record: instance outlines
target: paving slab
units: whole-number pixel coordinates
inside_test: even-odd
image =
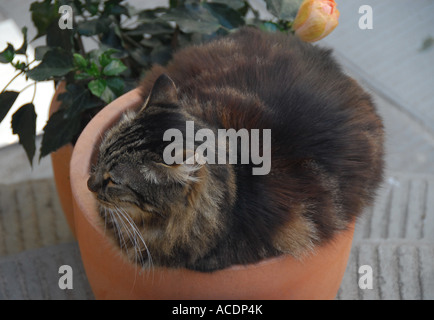
[[[388,241],[370,240],[366,240],[355,243],[352,249],[346,272],[338,294],[337,299],[342,300],[430,300],[434,299],[434,246],[429,243],[407,242],[387,240]],[[372,268],[373,284],[372,288],[361,289],[359,282],[365,273],[359,269],[363,266],[368,266]]]
[[[89,300],[94,298],[83,267],[77,243],[73,242],[31,250],[25,251],[18,254],[0,258],[0,300]],[[59,281],[64,272],[59,273],[59,268],[64,265],[69,265],[72,269],[72,289],[61,289],[59,285]]]
[[[434,175],[404,174],[396,173],[394,174],[388,173],[385,181],[381,187],[373,207],[367,209],[356,225],[355,240],[363,240],[367,239],[384,240],[393,239],[413,241],[418,240],[434,244]]]
[[[59,202],[53,179],[44,179],[42,180],[33,180],[7,185],[0,185],[0,257],[17,253],[27,250],[37,248],[68,242],[74,240],[72,233],[70,231]]]

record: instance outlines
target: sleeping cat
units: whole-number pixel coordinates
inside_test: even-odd
[[[329,240],[338,232],[344,230],[372,201],[383,174],[383,126],[369,95],[353,80],[344,74],[331,56],[331,52],[301,41],[291,35],[268,33],[251,28],[244,28],[234,33],[203,45],[190,47],[177,52],[167,67],[154,66],[140,85],[144,103],[140,109],[126,113],[114,127],[106,133],[100,146],[98,160],[94,165],[87,186],[95,194],[107,232],[131,261],[145,267],[185,268],[209,272],[235,265],[255,263],[263,259],[286,254],[301,258]],[[191,160],[197,156],[185,142],[181,163],[166,163],[162,154],[173,141],[162,138],[167,130],[176,129],[186,137],[186,124],[193,120],[195,133],[202,129],[209,129],[217,135],[217,129],[271,130],[271,168],[268,174],[252,175],[253,163],[205,163]],[[194,140],[194,149],[203,142]],[[241,148],[237,148],[237,158],[241,157]]]

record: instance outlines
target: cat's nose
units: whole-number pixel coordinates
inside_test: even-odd
[[[95,175],[91,175],[88,180],[87,183],[88,189],[93,192],[97,192],[101,189],[102,185],[99,178],[98,180]]]

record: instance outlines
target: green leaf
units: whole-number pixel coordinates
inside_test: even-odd
[[[106,87],[102,94],[100,98],[107,104],[111,102],[116,99],[116,96],[114,92],[108,87]]]
[[[270,13],[276,17],[281,20],[293,20],[297,14],[299,8],[303,0],[265,0],[267,9]]]
[[[74,74],[74,79],[78,81],[80,80],[84,80],[92,78],[93,77],[86,72],[79,72]]]
[[[53,48],[61,48],[66,51],[70,52],[73,51],[74,43],[73,34],[74,36],[74,30],[66,28],[67,29],[60,29],[58,22],[50,24],[46,31],[46,45]]]
[[[85,3],[85,7],[92,16],[96,15],[98,13],[99,7],[99,1],[97,0],[86,0]]]
[[[120,51],[113,49],[109,49],[103,52],[96,55],[99,55],[99,60],[98,58],[99,63],[103,68],[107,66],[111,61],[115,60],[116,59],[111,57],[114,53],[118,53]],[[97,53],[96,51],[95,53]]]
[[[26,67],[26,63],[25,62],[17,61],[16,63],[12,63],[14,67],[18,70],[24,71],[25,67]]]
[[[103,15],[110,16],[108,15],[112,15],[119,16],[123,14],[127,16],[129,16],[129,13],[127,7],[124,6],[119,4],[122,1],[117,0],[113,1],[114,0],[104,1],[104,8]]]
[[[150,39],[145,38],[140,41],[140,44],[145,47],[152,48],[161,45],[162,43],[159,39],[155,37],[148,38]]]
[[[245,5],[244,1],[242,0],[212,0],[211,4],[212,3],[216,3],[223,4],[235,10],[238,10],[244,7]]]
[[[87,87],[83,84],[68,84],[66,87],[66,92],[60,94],[58,98],[62,103],[60,109],[50,117],[44,129],[44,133],[41,147],[40,158],[41,158],[56,150],[64,145],[73,141],[77,136],[82,128],[82,120],[87,110],[102,106],[102,101],[91,95]]]
[[[89,36],[100,34],[105,32],[109,30],[110,20],[106,18],[100,18],[98,19],[89,20],[85,21],[82,21],[77,24],[77,31],[80,35]]]
[[[107,84],[105,80],[103,79],[99,79],[97,80],[93,80],[88,83],[88,87],[92,94],[93,94],[98,97],[102,97],[101,96],[106,88]]]
[[[48,46],[39,46],[35,48],[35,59],[39,61],[41,61],[46,53],[52,49]]]
[[[110,55],[103,54],[99,57],[99,63],[101,66],[103,68],[109,64],[109,63],[114,59],[109,56]]]
[[[79,116],[72,117],[68,117],[65,109],[61,109],[50,117],[44,129],[44,133],[41,145],[40,154],[40,159],[45,156],[65,145],[71,142],[78,133],[80,129],[80,125],[81,121]]]
[[[88,62],[81,54],[75,53],[73,55],[75,65],[80,69],[84,69],[87,68],[88,64]]]
[[[74,67],[73,58],[71,53],[59,48],[54,49],[49,51],[44,55],[42,62],[38,66],[27,72],[27,75],[32,79],[37,81],[41,81],[63,76],[70,72]]]
[[[18,54],[26,54],[28,44],[27,41],[27,27],[23,27],[22,30],[23,38],[24,38],[22,46],[15,52]]]
[[[116,60],[112,60],[103,70],[103,74],[109,76],[116,76],[120,74],[128,68],[123,64],[121,60],[115,59]]]
[[[14,113],[12,117],[12,127],[13,133],[19,135],[19,143],[23,146],[30,163],[31,165],[34,156],[36,148],[35,144],[36,130],[36,116],[34,104],[30,103],[23,106]]]
[[[0,123],[1,123],[13,105],[15,101],[19,94],[19,92],[11,91],[5,91],[0,94]]]
[[[245,22],[243,18],[239,12],[231,8],[224,4],[216,3],[206,3],[202,5],[204,5],[214,17],[218,19],[219,23],[224,27],[228,29],[232,29],[237,28],[245,24]]]
[[[60,17],[59,11],[59,4],[56,0],[53,5],[51,0],[46,0],[42,2],[33,2],[30,7],[31,14],[32,20],[38,32],[36,38],[37,38],[46,34],[47,30],[50,25],[55,23],[57,24]]]
[[[172,51],[170,47],[164,46],[158,46],[153,49],[151,53],[150,58],[152,63],[162,65],[166,65],[172,57]]]
[[[148,34],[152,36],[165,34],[169,34],[173,33],[173,29],[168,23],[164,22],[155,22],[155,21],[151,23],[145,23],[141,24],[137,27],[134,29],[124,31],[127,35],[132,36],[140,36],[144,34]]]
[[[261,30],[269,32],[275,32],[279,30],[279,28],[277,24],[269,21],[263,23],[259,26]]]
[[[0,62],[3,63],[8,63],[12,62],[15,56],[15,50],[12,44],[8,43],[8,45],[6,49],[1,52],[0,53]]]
[[[179,27],[183,32],[188,33],[193,33],[210,34],[216,31],[220,28],[220,24],[217,18],[214,17],[204,6],[195,4],[185,4],[185,7],[183,7],[172,9],[166,14],[160,17],[166,21],[172,21],[176,22]]]
[[[87,73],[93,77],[97,78],[101,76],[101,72],[98,66],[95,62],[92,61],[90,67],[89,66],[86,70],[86,74]]]
[[[96,98],[91,94],[87,85],[83,84],[75,84],[71,83],[66,86],[66,92],[59,95],[58,100],[63,101],[61,106],[65,111],[65,118],[74,118],[81,115],[85,111],[96,107],[101,106],[100,100]]]
[[[118,97],[122,95],[124,93],[125,83],[123,79],[119,77],[111,77],[106,79],[107,87],[109,87],[116,95]]]

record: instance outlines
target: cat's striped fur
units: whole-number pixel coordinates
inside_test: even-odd
[[[178,51],[167,67],[154,66],[140,86],[145,102],[141,109],[127,114],[105,135],[88,186],[96,194],[108,231],[131,260],[147,266],[182,267],[203,271],[213,271],[237,264],[253,263],[265,258],[286,254],[300,257],[329,240],[359,215],[364,207],[371,204],[382,177],[383,165],[383,126],[370,98],[355,81],[343,74],[328,51],[300,41],[292,35],[270,34],[251,28],[245,28],[229,36],[201,46],[194,46]],[[268,175],[252,175],[252,165],[191,165],[183,164],[167,166],[161,157],[168,142],[163,142],[163,134],[167,129],[176,128],[185,133],[186,120],[194,121],[196,131],[202,128],[217,129],[272,129],[271,170]]]

